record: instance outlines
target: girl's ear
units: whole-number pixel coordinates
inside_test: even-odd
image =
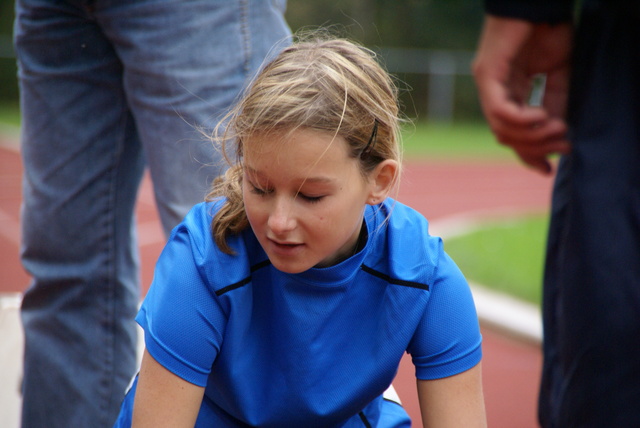
[[[398,168],[398,164],[396,160],[387,159],[376,166],[376,168],[372,171],[370,176],[371,188],[367,203],[370,205],[375,205],[381,202],[390,192],[394,186],[397,180]]]

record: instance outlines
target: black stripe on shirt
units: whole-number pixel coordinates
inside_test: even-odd
[[[265,260],[256,264],[250,268],[250,270],[252,273],[258,270],[271,264],[270,260],[268,259]]]
[[[375,270],[363,264],[361,266],[362,270],[372,275],[382,279],[386,281],[391,284],[399,285],[404,286],[421,289],[429,291],[429,285],[416,282],[392,278],[384,273]]]
[[[364,412],[360,412],[359,415],[359,416],[363,423],[366,428],[372,428],[372,427],[366,416],[365,417]]]
[[[247,284],[251,281],[252,278],[251,275],[233,284],[227,286],[220,289],[215,292],[216,296],[220,296],[227,292],[237,289]],[[258,270],[271,264],[270,260],[266,260],[258,263],[250,268],[251,273],[252,273]]]

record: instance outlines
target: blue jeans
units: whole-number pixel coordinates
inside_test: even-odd
[[[285,0],[17,0],[15,38],[21,94],[24,179],[22,263],[34,279],[23,300],[22,317],[25,334],[23,398],[23,427],[108,427],[115,422],[126,386],[136,370],[136,335],[134,318],[139,300],[138,264],[133,215],[136,195],[145,165],[149,166],[159,212],[166,233],[178,223],[192,205],[202,200],[213,177],[221,171],[220,157],[198,128],[210,129],[275,46],[288,44],[290,33],[284,19]]]

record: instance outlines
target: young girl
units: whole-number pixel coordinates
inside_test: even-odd
[[[216,183],[207,203],[197,205],[173,233],[157,264],[154,280],[137,319],[145,331],[146,347],[139,376],[125,399],[117,426],[154,427],[386,427],[411,426],[407,415],[398,403],[384,399],[405,350],[413,356],[424,427],[485,427],[480,368],[481,338],[472,297],[463,275],[443,250],[441,240],[428,235],[426,220],[418,213],[387,196],[398,180],[400,168],[399,125],[396,88],[370,52],[345,40],[317,39],[295,43],[264,68],[228,119],[223,141],[235,141],[237,161]]]

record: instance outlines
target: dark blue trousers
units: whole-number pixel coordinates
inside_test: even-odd
[[[573,151],[561,160],[554,189],[545,276],[543,309],[544,331],[544,364],[539,406],[540,423],[544,427],[640,427],[640,20],[640,2],[617,0],[584,0],[577,32],[568,112]]]

